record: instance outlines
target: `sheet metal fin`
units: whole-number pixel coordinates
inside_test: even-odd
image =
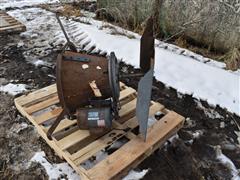
[[[155,59],[154,39],[153,34],[153,19],[154,18],[150,17],[147,22],[147,24],[144,32],[141,39],[140,52],[140,67],[143,73],[147,73],[141,79],[139,82],[138,87],[138,95],[137,100],[136,115],[138,120],[140,133],[143,137],[146,142],[147,134],[148,122],[149,112],[149,108],[151,101],[151,94],[152,90],[153,78]]]
[[[136,114],[139,124],[139,130],[145,141],[146,141],[148,124],[149,108],[151,100],[151,95],[153,79],[153,75],[154,71],[152,67],[144,76],[140,81],[138,85],[138,93],[136,110]]]

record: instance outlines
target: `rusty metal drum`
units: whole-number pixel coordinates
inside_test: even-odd
[[[94,55],[90,55],[82,53],[78,53],[69,51],[66,51],[59,55],[57,61],[57,69],[56,67],[57,75],[57,90],[61,105],[67,114],[71,115],[75,113],[78,108],[83,108],[89,105],[91,98],[95,98],[95,95],[89,84],[94,81],[101,93],[101,99],[105,99],[110,98],[115,96],[119,97],[119,83],[117,77],[113,77],[114,83],[115,88],[112,87],[112,81],[111,72],[110,68],[112,63],[109,62],[109,58]]]

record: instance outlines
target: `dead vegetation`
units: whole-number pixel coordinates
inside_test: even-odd
[[[234,70],[232,71],[239,69],[240,67],[240,52],[238,48],[232,48],[229,52],[225,54],[222,58],[226,64],[226,69],[230,70]]]
[[[132,34],[130,34],[127,30],[119,29],[107,23],[105,23],[98,29],[102,29],[106,28],[110,29],[111,33],[110,31],[110,34],[115,35],[120,35],[128,37],[130,39],[135,39],[136,37]]]
[[[61,13],[62,16],[70,17],[73,16],[77,17],[82,16],[81,11],[81,10],[78,6],[68,5],[64,5],[63,8],[58,12]]]
[[[231,25],[236,24],[237,27],[237,23],[232,23],[226,27],[225,23],[229,22],[229,18],[233,16],[232,22],[235,22],[238,16],[230,10],[228,5],[219,5],[222,3],[215,2],[216,7],[219,6],[225,15],[223,15],[217,11],[217,8],[213,8],[213,12],[209,12],[208,8],[209,8],[208,2],[196,1],[196,5],[207,4],[202,8],[197,8],[195,9],[185,8],[193,6],[193,1],[186,1],[182,3],[179,1],[170,1],[167,7],[167,1],[158,0],[146,1],[139,1],[135,0],[133,1],[101,0],[97,2],[99,8],[97,15],[98,18],[107,20],[124,28],[135,32],[141,34],[144,27],[144,20],[151,15],[153,15],[155,19],[155,23],[156,37],[164,42],[173,43],[183,48],[189,49],[193,52],[218,61],[226,63],[227,69],[236,70],[240,67],[239,62],[239,49],[231,49],[233,43],[237,43],[234,46],[238,48],[239,43],[237,42],[238,37],[237,33],[234,34],[235,25],[231,30]],[[229,37],[219,33],[219,29],[227,35],[227,34],[232,38],[226,38]],[[197,16],[201,11],[203,13],[201,17]],[[185,18],[184,13],[188,13]],[[189,41],[189,36],[193,39]],[[230,4],[235,5],[234,1]],[[225,14],[229,13],[229,17]],[[165,6],[165,9],[160,8]],[[209,16],[211,13],[211,19]],[[174,28],[170,31],[169,29]]]
[[[189,50],[195,53],[202,55],[202,56],[210,58],[221,62],[224,62],[224,58],[223,60],[222,58],[224,54],[221,52],[216,51],[211,49],[212,48],[201,46],[203,45],[196,44],[191,41],[187,40],[185,37],[181,36],[180,36],[173,39],[169,41],[169,42],[174,44],[182,48],[188,49]]]

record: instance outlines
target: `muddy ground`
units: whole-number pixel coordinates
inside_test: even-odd
[[[240,118],[219,107],[214,108],[210,106],[205,102],[196,100],[190,95],[180,95],[175,89],[167,87],[160,82],[154,81],[153,94],[152,99],[159,102],[167,107],[168,109],[173,110],[187,118],[183,128],[179,132],[177,137],[170,141],[139,165],[138,169],[150,169],[149,173],[143,179],[159,179],[163,180],[168,179],[205,179],[209,180],[228,179],[232,178],[231,168],[217,159],[222,152],[225,155],[234,163],[237,169],[240,169],[240,149],[235,131],[239,131],[237,126],[240,122]],[[0,179],[49,179],[43,167],[39,164],[30,162],[31,157],[38,151],[44,150],[48,160],[53,163],[62,162],[38,135],[33,126],[24,118],[19,114],[14,105],[13,101],[14,97],[1,92],[0,97],[0,142],[1,146],[0,151]],[[24,49],[17,46],[20,38],[18,35],[0,36],[0,86],[10,82],[27,84],[30,90],[38,89],[54,83],[55,79],[54,66],[36,66],[26,61],[23,55]],[[137,88],[138,78],[120,79],[129,86]],[[131,73],[137,71],[130,66],[121,62],[121,69],[122,73]],[[55,64],[57,52],[54,52],[45,58],[50,63]]]

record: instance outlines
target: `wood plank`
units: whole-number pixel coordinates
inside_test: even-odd
[[[24,28],[25,26],[21,24],[16,25],[7,27],[0,27],[0,32],[3,31],[12,30],[13,29],[20,28]]]
[[[18,105],[23,106],[28,106],[26,105],[31,104],[36,103],[45,99],[50,96],[55,95],[56,95],[57,91],[56,86],[56,84],[54,84],[49,86],[33,92],[26,95],[21,96],[15,99],[15,101]]]
[[[80,165],[83,162],[88,159],[92,156],[94,155],[101,150],[110,145],[114,142],[121,138],[122,137],[126,134],[124,131],[114,130],[112,131],[100,138],[96,140],[90,144],[72,155],[71,155],[70,159],[73,160],[76,165]],[[113,134],[114,132],[114,135],[110,136],[110,134]]]
[[[62,120],[57,128],[54,132],[56,138],[52,142],[47,138],[46,133],[49,127],[43,127],[41,124],[46,121],[55,118],[58,114],[61,108],[57,108],[53,110],[34,117],[30,113],[37,111],[42,108],[44,109],[54,102],[57,98],[57,93],[56,86],[55,84],[44,90],[42,89],[25,96],[15,99],[16,108],[33,123],[41,137],[46,140],[50,147],[54,149],[57,154],[65,159],[83,179],[107,179],[121,175],[138,164],[154,151],[153,150],[157,148],[174,133],[176,132],[182,123],[175,124],[179,116],[180,115],[174,117],[174,113],[166,110],[164,112],[168,114],[148,129],[149,131],[146,144],[139,137],[129,132],[127,133],[121,130],[112,130],[117,133],[111,137],[105,135],[97,139],[89,139],[91,136],[88,130],[80,130],[75,126],[65,133],[64,129],[77,124],[76,120],[71,121],[67,119]],[[134,113],[136,105],[136,92],[135,90],[126,86],[122,83],[120,83],[121,88],[120,99],[123,99],[127,97],[135,98],[132,102],[128,102],[131,98],[124,101],[125,105],[122,105],[120,112],[121,117],[124,117],[127,121],[122,124],[114,122],[114,127],[121,129],[128,127],[132,129],[138,126],[137,118],[129,115]],[[123,136],[129,137],[130,141],[105,159],[97,164],[91,169],[87,171],[79,165],[97,152]],[[160,104],[152,102],[150,109],[150,115],[154,115],[156,111],[161,111],[165,107]],[[86,141],[88,145],[84,147],[80,145]],[[171,112],[171,117],[168,116]],[[159,127],[154,127],[158,124]],[[159,125],[160,122],[164,124]],[[71,155],[70,152],[75,154]]]
[[[20,25],[19,24],[18,22],[13,22],[11,24],[10,22],[7,26],[7,24],[5,25],[0,25],[0,29],[4,27],[11,27],[16,25]]]
[[[47,112],[35,117],[35,121],[39,124],[41,124],[51,119],[55,118],[61,113],[62,109],[63,108],[57,108],[49,112]]]
[[[129,87],[121,91],[120,92],[120,100],[124,99],[129,96],[137,92],[136,91],[136,90],[132,88]]]
[[[77,125],[77,121],[75,120],[63,119],[59,124],[53,133],[53,137],[55,133],[56,134],[65,129],[70,127],[71,126],[75,125],[76,123]],[[46,127],[42,126],[43,129],[46,134],[47,132],[48,131],[50,127]]]
[[[122,82],[120,82],[120,89],[124,89],[122,88],[126,89],[123,87],[126,87],[124,83]]]
[[[91,179],[102,179],[100,180],[110,179],[118,175],[122,171],[131,166],[131,164],[142,156],[144,156],[147,151],[151,151],[156,144],[160,145],[165,142],[166,138],[169,138],[174,128],[174,134],[179,125],[183,124],[184,118],[174,112],[170,112],[160,121],[159,121],[153,126],[149,129],[149,131],[146,142],[143,142],[143,139],[138,136],[130,141],[112,154],[92,168],[86,172]]]
[[[125,115],[126,115],[132,112],[136,109],[136,105],[137,99],[136,98],[126,104],[122,106],[119,112],[119,116],[122,117]]]
[[[25,112],[25,109],[15,101],[15,104],[20,113],[28,119],[29,121],[33,123],[33,124],[36,128],[39,134],[47,143],[58,155],[60,158],[64,158],[73,168],[80,176],[83,180],[87,179],[89,180],[89,177],[88,177],[85,169],[81,167],[75,165],[73,161],[70,160],[69,155],[66,151],[62,151],[58,145],[54,142],[56,141],[52,141],[48,139],[46,133],[42,128],[42,127],[37,124],[32,116]]]
[[[61,121],[59,125],[55,130],[53,134],[53,135],[67,128],[76,124],[77,124],[77,120],[73,120],[65,119]]]
[[[95,79],[94,81],[90,82],[89,84],[93,92],[96,97],[102,97],[102,94],[100,90],[97,86]]]
[[[99,151],[109,146],[108,142],[111,141],[112,137],[108,137],[111,132],[115,132],[117,137],[119,135],[117,134],[122,134],[122,136],[118,138],[118,139],[127,134],[127,132],[114,130],[112,131],[106,135],[90,144],[84,148],[72,155],[71,158],[77,165],[81,164],[81,163],[89,158]],[[132,129],[133,129],[138,126],[137,118],[135,117],[133,118],[122,125],[120,123],[119,126],[123,127],[121,128],[126,128],[128,127]],[[150,107],[149,116],[152,116],[158,111],[165,107],[157,103],[155,103]],[[129,122],[130,120],[130,124]]]
[[[154,114],[158,111],[162,111],[160,110],[164,109],[164,106],[158,103],[153,103],[149,110],[149,117],[154,116]],[[122,125],[129,128],[134,129],[138,124],[137,118],[135,117],[133,118],[132,118],[127,121],[123,124]]]
[[[58,96],[55,96],[46,100],[33,105],[25,109],[25,110],[28,114],[32,114],[33,113],[44,109],[50,106],[58,103],[59,101]]]
[[[64,150],[81,141],[90,136],[90,134],[88,130],[77,130],[77,131],[71,134],[56,142],[56,143],[60,148],[60,149]]]

